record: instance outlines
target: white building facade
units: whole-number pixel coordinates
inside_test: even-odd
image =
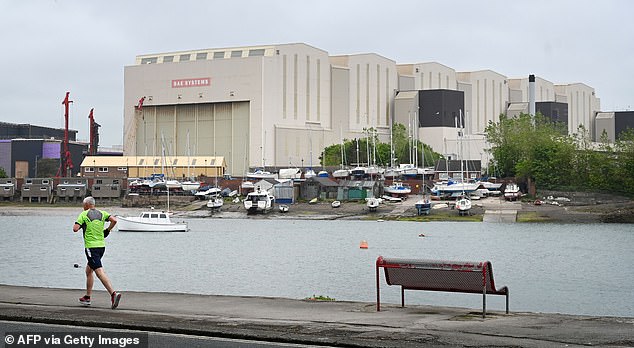
[[[413,129],[419,139],[440,153],[456,158],[460,152],[457,125],[464,125],[462,158],[481,159],[486,167],[484,131],[489,122],[497,122],[501,113],[512,115],[527,111],[528,97],[528,79],[509,79],[504,75],[490,70],[460,72],[436,62],[401,64],[374,53],[330,56],[326,51],[302,43],[206,49],[142,55],[136,57],[135,64],[124,68],[124,154],[128,156],[221,156],[225,158],[229,175],[242,176],[250,168],[260,167],[319,166],[319,157],[326,146],[340,143],[343,138],[349,139],[365,137],[369,128],[375,129],[382,141],[389,142],[390,126],[395,121]],[[592,131],[595,115],[600,105],[593,88],[582,84],[555,85],[547,80],[536,78],[536,101],[568,103],[568,130],[573,133],[580,124]],[[430,103],[428,98],[435,95],[461,102]],[[143,96],[144,100],[140,108],[139,101]]]

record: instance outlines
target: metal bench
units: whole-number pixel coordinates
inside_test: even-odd
[[[386,258],[379,256],[376,261],[377,307],[377,311],[380,311],[380,274],[379,269],[383,268],[385,272],[385,278],[388,285],[401,285],[402,307],[405,307],[404,290],[415,290],[438,291],[469,293],[481,293],[483,297],[483,306],[482,317],[486,317],[486,295],[506,295],[506,313],[509,313],[509,291],[506,285],[496,290],[492,272],[492,267],[490,261],[474,262],[414,259]]]

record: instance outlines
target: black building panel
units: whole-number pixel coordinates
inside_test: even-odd
[[[419,127],[454,127],[462,111],[463,119],[461,124],[465,125],[464,114],[464,93],[461,91],[439,89],[437,90],[423,90],[419,91]]]
[[[62,129],[30,125],[31,124],[19,124],[0,122],[0,139],[16,139],[20,138],[29,139],[48,139],[52,138],[60,140],[64,140],[64,130]],[[76,141],[77,130],[69,130],[69,141]]]
[[[568,104],[559,102],[536,102],[536,112],[540,113],[554,122],[563,123],[567,130],[568,126]]]
[[[12,170],[11,176],[14,177],[16,168],[15,161],[24,161],[28,162],[28,177],[35,178],[35,166],[36,160],[42,157],[43,140],[12,140],[11,152]]]
[[[634,130],[634,111],[622,111],[620,112],[615,112],[615,136],[618,140],[620,136],[627,128]]]

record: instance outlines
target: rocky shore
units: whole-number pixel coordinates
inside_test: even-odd
[[[241,202],[235,204],[228,198],[220,209],[213,211],[206,207],[206,200],[194,200],[190,197],[172,197],[170,201],[170,209],[177,216],[188,218],[238,218],[271,219],[311,219],[320,220],[353,219],[418,221],[466,221],[481,222],[487,210],[517,211],[517,222],[593,223],[634,223],[634,201],[623,197],[575,195],[569,193],[564,196],[547,195],[541,205],[536,205],[533,201],[509,202],[499,197],[490,197],[485,199],[474,201],[469,216],[459,216],[458,211],[454,209],[452,201],[434,201],[435,205],[447,207],[431,210],[429,215],[418,216],[415,205],[420,196],[412,196],[403,202],[395,203],[383,202],[376,211],[369,211],[364,201],[356,202],[343,202],[339,208],[332,208],[331,202],[326,200],[311,204],[307,202],[292,203],[288,212],[282,213],[275,207],[266,214],[247,215]],[[0,202],[0,215],[29,215],[37,211],[38,214],[55,215],[63,211],[73,215],[80,207],[82,202],[59,202],[55,204],[16,202]],[[135,215],[151,206],[163,210],[167,209],[165,197],[147,197],[136,201],[120,200],[97,202],[99,206],[116,215]]]

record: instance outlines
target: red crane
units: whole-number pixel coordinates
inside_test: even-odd
[[[69,100],[69,96],[70,92],[66,92],[65,98],[62,103],[65,107],[65,115],[64,113],[65,120],[64,137],[63,146],[63,150],[60,169],[58,171],[58,178],[60,174],[66,177],[71,176],[71,172],[73,167],[71,156],[69,149],[69,138],[68,134],[69,130],[69,104],[73,102]]]
[[[97,153],[99,141],[99,133],[98,129],[100,125],[94,121],[94,117],[93,115],[94,107],[90,112],[89,116],[90,124],[90,136],[89,155],[93,156],[98,154]]]

